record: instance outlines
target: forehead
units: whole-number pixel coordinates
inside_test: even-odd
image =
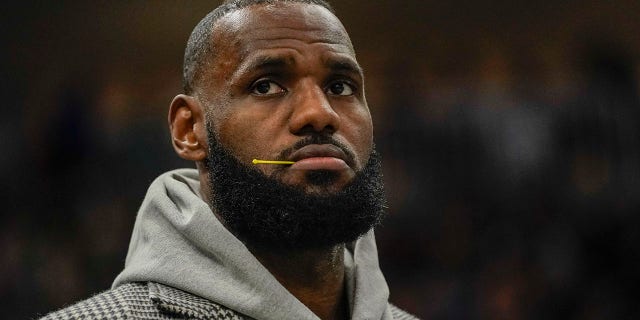
[[[214,26],[214,41],[218,46],[218,51],[222,51],[226,48],[233,49],[243,57],[255,50],[290,45],[294,46],[298,43],[310,44],[329,45],[340,51],[354,55],[353,47],[347,33],[338,18],[325,8],[318,5],[287,2],[279,2],[274,4],[268,4],[254,5],[234,11],[221,18]]]

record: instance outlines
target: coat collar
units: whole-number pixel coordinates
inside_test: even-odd
[[[225,307],[200,297],[169,286],[158,283],[150,282],[148,284],[149,296],[154,305],[161,311],[174,314],[192,319],[205,320],[216,319],[243,320],[247,318]]]

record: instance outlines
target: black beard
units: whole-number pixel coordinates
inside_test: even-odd
[[[361,171],[357,172],[352,182],[340,191],[334,193],[310,194],[298,187],[287,185],[274,178],[270,178],[255,168],[243,164],[234,157],[231,152],[222,146],[213,132],[209,128],[208,132],[209,154],[205,163],[209,173],[211,206],[222,219],[223,224],[237,237],[249,246],[273,251],[290,250],[321,249],[353,241],[380,223],[384,217],[385,201],[382,179],[380,158],[374,148],[366,165]],[[317,185],[328,184],[334,179],[334,173],[329,171],[310,172],[307,178],[310,183]],[[332,138],[316,138],[308,141],[328,140]],[[297,144],[294,148],[303,147]]]

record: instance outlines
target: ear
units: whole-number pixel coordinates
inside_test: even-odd
[[[207,138],[204,113],[202,106],[198,100],[191,96],[180,94],[175,97],[171,103],[168,116],[169,125],[173,146],[177,154],[182,158],[193,161],[201,161],[205,159],[207,154]]]

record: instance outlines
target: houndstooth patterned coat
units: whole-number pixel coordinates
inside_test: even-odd
[[[138,319],[142,320],[177,319],[210,320],[248,320],[253,319],[205,299],[165,285],[150,282],[148,283],[128,283],[111,290],[96,295],[90,298],[41,318],[41,320],[121,320]],[[390,304],[392,316],[397,320],[411,320],[418,319]]]

